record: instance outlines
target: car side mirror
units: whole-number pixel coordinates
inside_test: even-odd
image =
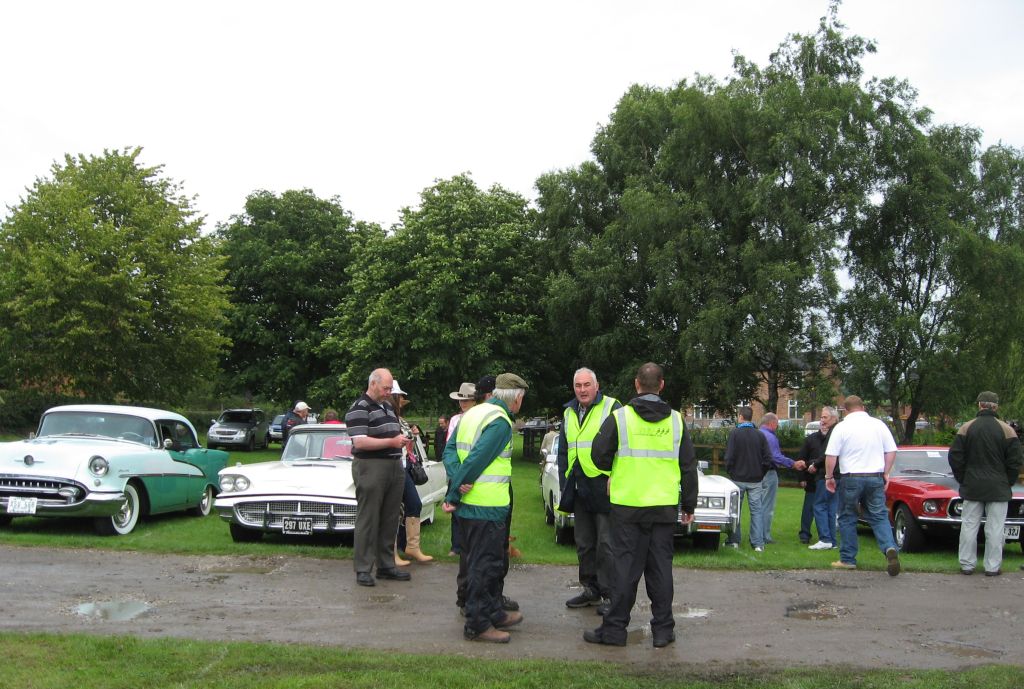
[[[698,469],[702,471],[704,471],[708,470],[709,466],[709,462],[705,460],[699,460],[698,463]]]

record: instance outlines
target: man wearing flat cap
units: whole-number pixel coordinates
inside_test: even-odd
[[[502,603],[504,560],[508,534],[507,519],[511,506],[511,462],[513,443],[513,418],[520,410],[528,386],[523,379],[511,372],[498,375],[490,398],[465,412],[453,436],[458,465],[454,466],[443,509],[459,519],[467,577],[464,612],[465,616],[464,635],[466,639],[496,643],[508,643],[511,634],[504,630],[523,621],[521,612],[504,610]]]
[[[983,566],[986,577],[1000,575],[1004,541],[1004,526],[1009,501],[1021,467],[1022,451],[1016,432],[997,416],[998,397],[994,392],[984,391],[977,396],[978,411],[974,419],[962,425],[955,437],[948,455],[950,467],[959,485],[959,495],[963,498],[962,519],[959,541],[959,562],[962,574],[973,574],[977,561],[977,537],[983,515],[985,520],[985,544]]]

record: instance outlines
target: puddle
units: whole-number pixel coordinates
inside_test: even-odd
[[[843,607],[824,602],[817,601],[815,602],[794,604],[787,607],[785,616],[791,618],[809,620],[823,620],[834,619],[849,612]]]
[[[368,601],[376,603],[387,603],[396,601],[402,599],[403,596],[396,594],[377,594],[368,596]]]
[[[677,619],[705,619],[710,617],[711,613],[711,609],[695,608],[686,608],[680,612],[676,612],[673,616]]]
[[[632,626],[627,629],[627,644],[638,644],[649,642],[652,637],[651,626],[648,624],[637,626]],[[706,619],[710,617],[712,611],[709,609],[695,608],[685,608],[680,611],[675,612],[673,616],[675,620],[694,619]]]
[[[106,602],[83,603],[75,607],[76,614],[86,617],[116,622],[128,621],[136,618],[152,608],[148,603],[136,601],[110,601]]]

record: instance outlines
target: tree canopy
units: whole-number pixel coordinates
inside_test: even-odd
[[[33,391],[48,399],[64,397],[106,402],[115,401],[179,403],[217,370],[217,357],[226,340],[222,333],[226,303],[223,275],[212,241],[200,234],[200,222],[177,183],[161,175],[161,167],[143,167],[138,159],[142,149],[103,152],[102,156],[66,156],[62,165],[54,163],[50,178],[39,178],[0,227],[0,349],[5,353],[0,366],[8,390]]]

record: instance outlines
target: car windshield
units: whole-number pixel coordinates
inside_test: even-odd
[[[952,472],[949,466],[946,450],[902,450],[897,452],[892,472],[893,475],[902,476],[952,476]]]
[[[156,437],[153,425],[148,419],[131,415],[101,412],[71,411],[49,412],[43,416],[37,435],[41,436],[72,435],[96,436],[140,442],[153,447],[157,446]]]
[[[352,441],[345,430],[332,429],[328,431],[316,432],[292,432],[287,439],[287,444],[281,457],[282,461],[315,460],[350,460],[352,456]]]
[[[283,422],[285,417],[284,413],[279,415],[275,416],[273,420],[272,425],[280,426]]]
[[[230,411],[226,411],[222,413],[218,423],[252,423],[254,415],[252,411],[244,410],[234,410]]]

